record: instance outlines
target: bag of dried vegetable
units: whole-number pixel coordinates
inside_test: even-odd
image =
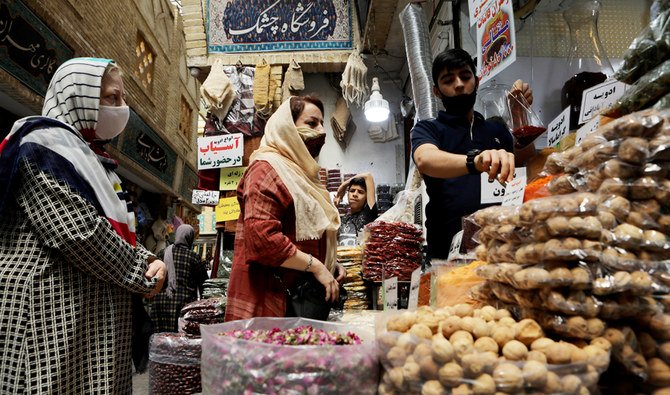
[[[369,329],[343,324],[311,320],[303,318],[255,318],[214,325],[201,325],[203,341],[202,370],[203,394],[279,394],[284,393],[355,394],[375,394],[379,376],[374,336]]]
[[[645,108],[654,103],[663,96],[670,92],[670,58],[643,76],[620,98],[616,104],[604,112],[605,115],[610,116],[619,117]]]
[[[635,82],[650,70],[657,66],[670,57],[670,10],[666,10],[661,13],[634,39],[629,48],[624,55],[624,60],[622,66],[615,74],[615,78],[623,82],[630,84]]]

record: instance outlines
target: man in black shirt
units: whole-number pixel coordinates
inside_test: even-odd
[[[370,173],[357,174],[357,175],[342,183],[338,189],[336,196],[334,200],[335,205],[338,205],[346,190],[350,209],[350,213],[343,217],[341,223],[338,233],[338,244],[341,246],[354,246],[358,244],[358,236],[365,225],[375,220],[378,216],[378,209],[376,205],[375,190],[375,186],[373,178]]]
[[[483,208],[480,198],[481,192],[480,173],[488,173],[489,182],[497,178],[501,182],[512,181],[516,163],[521,163],[535,151],[533,145],[519,149],[515,147],[514,138],[504,124],[485,120],[474,108],[479,80],[476,74],[476,68],[472,57],[463,49],[449,49],[439,54],[433,62],[432,75],[434,83],[433,92],[442,102],[445,108],[439,112],[437,119],[422,120],[413,127],[411,138],[413,159],[424,178],[429,199],[426,209],[426,222],[429,257],[437,259],[447,259],[452,237],[461,229],[461,218]],[[532,93],[528,85],[518,79],[512,88],[521,92],[528,102],[532,104]]]

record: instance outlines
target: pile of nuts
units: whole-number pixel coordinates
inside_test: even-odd
[[[571,343],[563,341],[555,341],[547,337],[538,323],[531,319],[515,320],[508,310],[485,306],[478,310],[467,304],[459,304],[455,306],[436,309],[424,306],[415,311],[408,311],[389,317],[386,327],[387,331],[378,335],[378,347],[384,371],[378,390],[380,394],[405,393],[438,394],[487,394],[506,393],[510,394],[541,393],[588,394],[598,382],[600,373],[608,367],[611,345],[609,341],[602,337],[594,338],[591,342]]]

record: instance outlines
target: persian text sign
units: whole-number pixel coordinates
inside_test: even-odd
[[[211,206],[216,205],[219,201],[219,191],[201,190],[194,189],[192,192],[192,204],[201,205],[207,205]]]
[[[617,102],[623,95],[629,86],[622,82],[615,80],[609,80],[583,91],[582,104],[580,111],[579,122],[581,124],[587,122],[595,116],[599,114],[601,110],[608,108]]]
[[[222,169],[220,173],[220,177],[219,190],[225,191],[236,190],[239,182],[244,174],[246,167],[244,166],[237,167]]]
[[[552,147],[557,146],[564,137],[569,134],[570,116],[570,107],[566,107],[554,120],[552,120],[548,127],[547,144],[548,147]]]
[[[478,68],[480,75],[480,85],[492,78],[514,62],[516,59],[516,46],[513,7],[510,0],[489,0],[489,2],[481,8],[477,22],[477,50]]]
[[[198,138],[198,170],[240,166],[242,162],[244,146],[243,137],[242,133],[224,135]]]
[[[351,1],[342,0],[208,0],[207,40],[209,52],[245,52],[344,49],[352,49],[351,14]]]
[[[215,208],[215,212],[216,222],[222,222],[226,221],[237,220],[241,212],[237,197],[229,197],[227,198],[221,198],[218,204]]]

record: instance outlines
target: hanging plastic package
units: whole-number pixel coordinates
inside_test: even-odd
[[[646,108],[668,93],[670,92],[670,58],[646,74],[642,77],[629,89],[625,93],[616,104],[605,111],[604,115],[614,117],[618,117]]]
[[[632,84],[649,71],[670,57],[670,10],[666,10],[660,14],[634,40],[624,55],[624,60],[622,66],[615,74],[615,78],[628,84]]]

